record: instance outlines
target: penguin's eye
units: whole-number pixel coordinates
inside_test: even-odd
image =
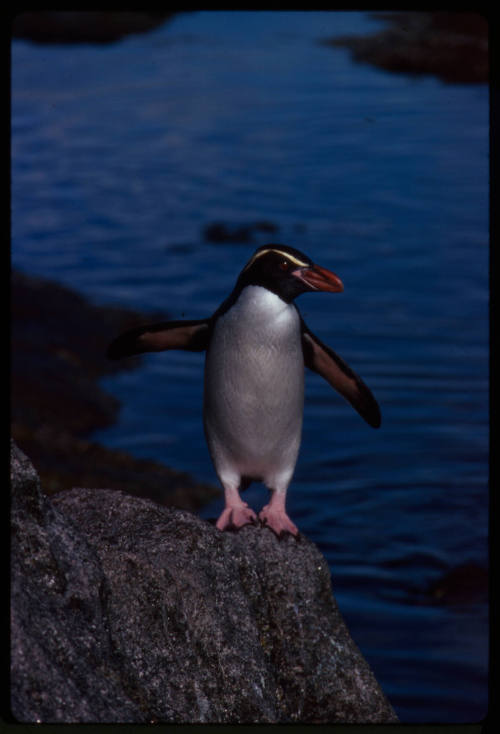
[[[281,270],[286,271],[289,269],[290,265],[290,264],[287,259],[284,259],[280,262],[279,266]]]

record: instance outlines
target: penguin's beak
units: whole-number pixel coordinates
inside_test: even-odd
[[[292,271],[292,274],[307,285],[309,289],[315,291],[342,292],[344,289],[343,283],[337,275],[330,271],[315,264],[309,267],[302,268]]]

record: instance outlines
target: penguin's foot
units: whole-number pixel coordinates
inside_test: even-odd
[[[226,506],[217,521],[216,526],[219,530],[234,529],[238,529],[243,526],[250,523],[255,524],[257,520],[257,517],[255,513],[245,502],[240,505],[232,506]]]
[[[269,503],[261,510],[258,516],[263,525],[273,530],[278,537],[288,533],[298,537],[299,532],[297,527],[291,520],[284,509],[273,507]]]

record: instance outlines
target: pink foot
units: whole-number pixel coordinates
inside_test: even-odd
[[[279,538],[281,534],[289,533],[297,537],[299,532],[297,527],[290,519],[284,509],[273,508],[270,503],[264,507],[259,514],[259,518],[262,523],[274,531]]]
[[[226,507],[221,514],[217,521],[216,526],[221,531],[230,528],[234,528],[238,529],[246,524],[255,523],[257,519],[257,517],[254,511],[245,503],[240,504],[242,505]]]

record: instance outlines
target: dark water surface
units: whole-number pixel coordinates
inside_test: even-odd
[[[483,569],[487,564],[488,389],[488,87],[444,84],[432,78],[397,75],[352,62],[347,50],[319,45],[320,38],[375,30],[380,24],[363,13],[219,13],[182,14],[158,30],[107,46],[39,46],[15,40],[12,53],[12,262],[20,270],[57,279],[99,302],[167,312],[174,318],[198,318],[210,314],[232,288],[236,275],[264,236],[249,244],[205,243],[202,228],[217,220],[237,224],[267,219],[280,228],[271,239],[291,244],[338,273],[345,285],[344,294],[306,294],[297,303],[311,329],[348,361],[372,389],[382,407],[383,425],[375,432],[317,375],[307,376],[303,446],[289,494],[289,512],[303,533],[317,543],[330,563],[336,599],[353,635],[403,722],[467,722],[480,720],[487,711],[488,608],[483,596],[473,592],[433,604],[425,589],[449,570],[466,563]],[[204,440],[201,417],[203,356],[179,352],[148,356],[140,369],[106,379],[105,387],[124,402],[119,423],[95,437],[106,445],[160,460],[204,480],[216,481]],[[266,500],[265,490],[256,484],[245,497],[256,508]],[[206,508],[205,517],[216,516],[219,505]]]

